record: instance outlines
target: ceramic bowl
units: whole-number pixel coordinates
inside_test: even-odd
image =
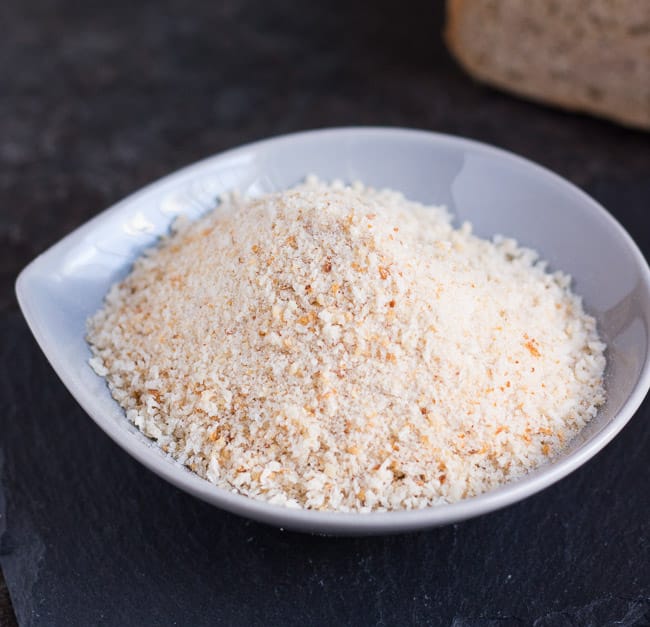
[[[206,159],[157,181],[95,217],[35,259],[20,275],[17,282],[18,301],[37,341],[65,385],[96,424],[135,459],[177,487],[227,511],[285,528],[315,533],[352,534],[393,533],[451,523],[492,511],[530,496],[569,474],[602,449],[632,417],[649,388],[650,273],[646,261],[629,235],[603,207],[573,185],[540,166],[502,150],[465,139],[415,130],[380,128],[343,128],[295,134],[257,142]],[[393,188],[422,203],[447,205],[458,221],[471,220],[478,235],[488,237],[501,233],[539,251],[552,268],[571,273],[575,291],[583,296],[586,310],[596,317],[601,335],[608,345],[606,378],[607,402],[593,421],[572,441],[562,455],[519,480],[479,496],[451,504],[417,510],[360,514],[296,510],[268,504],[213,486],[171,459],[128,422],[123,411],[110,396],[105,382],[88,367],[90,352],[85,340],[85,319],[99,308],[110,284],[125,276],[135,258],[169,228],[174,216],[183,213],[194,218],[213,206],[220,193],[235,188],[252,195],[289,188],[311,173],[323,179],[360,180],[369,186]]]

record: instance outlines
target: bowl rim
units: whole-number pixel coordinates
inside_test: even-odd
[[[413,510],[359,513],[349,513],[288,508],[232,492],[208,482],[176,462],[170,464],[159,453],[154,443],[149,444],[136,437],[94,406],[94,398],[70,372],[61,356],[54,349],[30,299],[29,280],[54,252],[70,247],[111,214],[118,212],[141,197],[191,178],[206,166],[283,143],[322,138],[343,140],[378,137],[388,140],[392,137],[433,142],[519,165],[555,185],[560,185],[590,210],[600,215],[627,245],[639,270],[645,288],[650,292],[650,269],[640,249],[625,229],[604,207],[574,184],[541,165],[503,149],[478,141],[443,133],[398,127],[366,126],[345,126],[304,131],[276,136],[244,144],[197,161],[152,182],[127,196],[78,227],[31,261],[17,277],[15,289],[19,305],[33,335],[58,376],[84,410],[109,437],[132,457],[170,483],[202,500],[235,514],[276,526],[306,532],[345,535],[366,535],[402,532],[454,523],[500,509],[535,494],[563,478],[594,456],[611,441],[630,420],[644,399],[650,385],[650,349],[647,348],[640,375],[629,397],[608,424],[569,455],[538,468],[534,473],[477,496],[452,503]]]

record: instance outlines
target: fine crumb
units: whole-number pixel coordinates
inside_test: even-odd
[[[293,189],[252,199],[233,194],[195,223],[177,221],[170,236],[137,260],[128,278],[112,287],[102,308],[87,323],[93,370],[106,378],[112,394],[135,425],[178,461],[220,487],[276,504],[319,510],[360,511],[410,509],[452,502],[487,491],[553,458],[596,413],[603,400],[604,344],[599,340],[594,319],[585,313],[565,274],[548,272],[536,253],[500,236],[489,242],[473,235],[469,223],[455,230],[445,209],[411,202],[395,191],[323,183],[312,177]]]

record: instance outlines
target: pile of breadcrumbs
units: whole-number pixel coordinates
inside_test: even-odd
[[[472,236],[470,224],[454,230],[445,209],[409,202],[399,192],[308,181],[292,190],[252,199],[229,196],[212,212],[193,223],[177,224],[171,236],[137,260],[130,275],[110,290],[103,308],[89,320],[88,337],[94,355],[90,365],[103,377],[130,420],[173,457],[218,486],[285,506],[346,511],[410,509],[455,501],[503,484],[551,458],[591,419],[604,401],[603,376],[605,361],[593,318],[585,314],[564,273],[548,274],[535,253],[501,237],[492,242]]]

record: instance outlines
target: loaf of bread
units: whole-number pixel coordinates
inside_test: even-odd
[[[650,0],[448,0],[446,38],[449,47],[462,66],[476,79],[532,99],[574,110],[604,116],[626,125],[650,129]]]

